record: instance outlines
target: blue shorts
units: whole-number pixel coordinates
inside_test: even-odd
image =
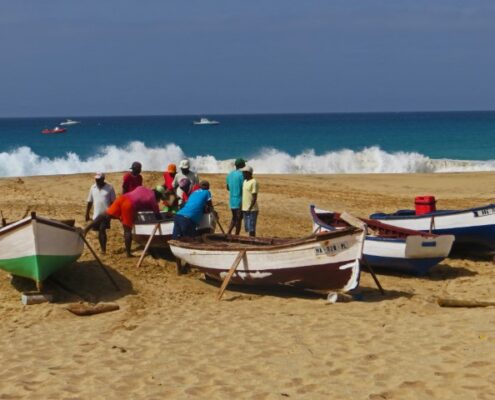
[[[255,232],[256,230],[256,225],[258,213],[258,211],[243,211],[244,223],[246,232]]]

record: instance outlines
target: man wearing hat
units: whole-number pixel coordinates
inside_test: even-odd
[[[153,211],[157,220],[162,219],[159,209],[158,202],[162,200],[165,190],[162,185],[153,190],[140,186],[132,191],[119,196],[106,210],[104,214],[99,216],[91,223],[84,228],[84,235],[94,226],[98,224],[103,220],[112,218],[120,220],[123,226],[124,232],[124,240],[126,253],[128,257],[132,256],[131,252],[132,238],[132,230],[137,213],[141,211]]]
[[[90,189],[87,201],[87,205],[85,219],[86,221],[90,221],[90,211],[93,206],[93,220],[100,216],[105,214],[105,210],[115,201],[116,195],[113,186],[105,182],[105,173],[98,172],[94,177],[96,183],[92,185]],[[104,255],[106,252],[107,239],[106,230],[110,228],[110,220],[104,219],[99,223],[94,225],[92,229],[98,232],[98,237],[100,245],[101,251]]]
[[[258,204],[257,199],[259,190],[257,181],[253,177],[253,171],[252,167],[246,165],[241,170],[244,176],[242,199],[242,207],[245,229],[249,234],[249,236],[256,236],[256,227],[258,212]]]
[[[185,237],[194,237],[197,233],[196,229],[200,223],[207,206],[210,212],[214,212],[212,202],[212,197],[209,188],[209,181],[201,181],[200,188],[192,193],[182,209],[178,211],[174,218],[173,239],[179,239]]]
[[[132,164],[129,172],[126,173],[123,178],[122,193],[124,194],[132,191],[141,185],[142,187],[143,179],[141,175],[142,166],[140,162],[135,161]]]
[[[235,234],[239,235],[241,227],[242,217],[242,192],[244,177],[241,170],[246,164],[245,160],[241,158],[237,158],[234,163],[236,169],[229,173],[226,178],[226,187],[229,192],[229,204],[232,214],[231,222],[227,233],[230,234],[235,227]]]
[[[168,190],[174,190],[173,186],[173,182],[177,172],[175,164],[172,163],[168,165],[167,169],[168,170],[163,173],[164,181],[164,182],[163,186]]]
[[[175,175],[173,183],[173,187],[176,191],[178,198],[181,199],[183,194],[183,192],[180,186],[180,182],[183,178],[187,178],[191,182],[191,186],[197,185],[199,183],[199,179],[196,173],[190,170],[190,163],[188,159],[182,159],[179,165],[180,171]]]

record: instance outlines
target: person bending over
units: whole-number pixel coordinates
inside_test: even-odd
[[[113,204],[106,210],[104,214],[98,217],[84,229],[85,236],[89,230],[95,225],[99,223],[103,220],[112,218],[120,220],[123,226],[125,249],[127,257],[132,257],[131,249],[132,241],[132,230],[137,213],[141,211],[154,211],[157,220],[161,220],[162,217],[159,211],[158,203],[162,198],[162,193],[158,190],[152,190],[141,186],[130,192],[119,196]]]

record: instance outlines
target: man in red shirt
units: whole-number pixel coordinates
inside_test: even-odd
[[[132,231],[137,212],[142,211],[153,211],[158,221],[162,219],[159,209],[158,203],[163,197],[165,191],[162,186],[160,191],[157,189],[153,190],[140,186],[134,190],[118,197],[105,212],[84,228],[84,235],[95,225],[106,219],[120,219],[124,230],[124,240],[127,257],[131,257]]]
[[[132,171],[126,173],[123,178],[122,193],[124,194],[132,191],[138,187],[142,186],[143,180],[140,174],[142,169],[141,163],[136,161],[132,163],[130,170]]]
[[[175,164],[172,163],[168,165],[167,170],[168,171],[165,171],[163,175],[164,179],[164,182],[163,187],[164,185],[167,190],[174,190],[173,183],[175,176],[177,172]]]

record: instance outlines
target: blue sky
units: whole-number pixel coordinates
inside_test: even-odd
[[[271,0],[180,1],[76,0],[0,1],[0,116],[190,114],[304,112],[402,111],[439,110],[495,110],[495,1],[423,0],[410,1],[354,0]]]

